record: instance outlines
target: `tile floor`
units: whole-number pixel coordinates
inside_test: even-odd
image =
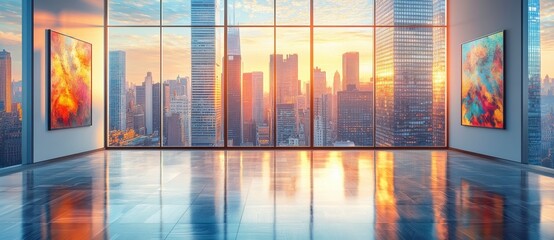
[[[453,151],[406,150],[390,151],[144,151],[118,151],[112,150],[95,153],[69,160],[50,164],[0,177],[0,239],[447,239],[554,239],[554,178],[527,170],[523,167],[481,159],[477,157]]]

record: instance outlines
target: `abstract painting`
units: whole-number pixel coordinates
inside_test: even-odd
[[[462,125],[479,127],[503,129],[505,127],[504,114],[504,32],[502,31],[462,44],[462,70],[461,103],[461,118]]]
[[[49,110],[49,130],[72,128],[92,125],[92,46],[91,44],[63,34],[48,29],[47,35],[48,45],[47,47],[48,53],[47,69],[49,69]]]

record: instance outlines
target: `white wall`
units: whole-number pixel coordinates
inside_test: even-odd
[[[51,0],[34,0],[34,47],[33,60],[34,64],[33,103],[33,126],[34,162],[37,162],[103,148],[104,130],[104,34],[103,30],[104,14],[104,0],[73,0],[69,1]],[[92,126],[71,129],[48,131],[47,104],[47,93],[45,63],[46,29],[51,29],[83,40],[92,43],[93,47],[92,85],[93,93]]]
[[[449,144],[451,148],[463,150],[505,159],[521,163],[522,143],[522,54],[522,1],[518,0],[451,0],[449,8],[449,36],[448,41],[449,53]],[[500,30],[505,30],[505,117],[506,129],[502,130],[494,129],[476,128],[461,126],[461,44],[479,37]]]

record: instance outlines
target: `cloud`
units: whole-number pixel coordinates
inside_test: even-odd
[[[363,0],[318,0],[314,2],[314,23],[318,25],[356,24],[361,25],[368,25],[373,23],[373,1]]]
[[[0,31],[0,46],[11,45],[21,45],[22,37],[21,33],[8,32]]]
[[[151,25],[155,25],[159,24],[160,14],[160,4],[159,0],[136,0],[132,1],[118,0],[109,0],[109,24],[130,24]]]
[[[541,14],[540,18],[541,22],[541,50],[554,50],[554,2],[550,1],[541,1]]]

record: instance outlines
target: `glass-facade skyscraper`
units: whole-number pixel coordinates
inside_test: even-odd
[[[109,120],[109,130],[126,130],[126,60],[126,53],[123,51],[110,51],[109,54]]]
[[[216,27],[191,27],[191,116],[192,146],[217,146],[221,140],[221,125],[222,121],[221,98],[220,94],[221,88],[221,83],[216,71]],[[216,13],[217,7],[216,0],[191,0],[191,22],[193,26],[214,26],[216,23]]]
[[[541,37],[540,4],[540,0],[529,0],[528,3],[528,82],[529,80],[528,87],[528,163],[534,165],[542,165],[541,156],[541,78]]]
[[[376,129],[376,145],[384,147],[395,146],[433,146],[432,122],[433,104],[433,28],[392,27],[390,28],[377,28],[376,33],[376,113],[375,117]],[[433,21],[433,0],[410,1],[402,0],[384,0],[377,1],[376,16],[377,23],[397,26],[408,25],[431,25]]]
[[[242,96],[241,87],[242,79],[241,69],[242,65],[240,43],[240,35],[239,28],[228,28],[227,68],[227,98],[226,103],[228,106],[227,119],[228,127],[227,125],[228,133],[227,138],[228,146],[239,146],[243,143],[242,136],[242,113],[241,106]]]

